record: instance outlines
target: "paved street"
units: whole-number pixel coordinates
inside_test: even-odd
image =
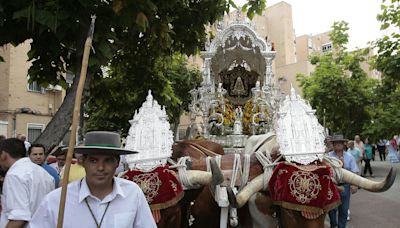
[[[347,227],[350,228],[360,228],[367,227],[373,228],[377,227],[388,228],[395,228],[400,227],[400,163],[392,163],[380,161],[378,156],[378,160],[372,161],[371,164],[375,177],[368,179],[377,180],[382,180],[388,172],[391,166],[395,167],[397,170],[397,177],[395,182],[389,190],[383,193],[372,193],[364,190],[360,190],[355,194],[352,195],[350,208],[351,212],[351,221],[349,221]],[[329,218],[325,221],[328,228],[329,226]]]

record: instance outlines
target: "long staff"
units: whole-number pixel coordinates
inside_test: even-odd
[[[89,57],[90,51],[92,44],[93,35],[96,16],[91,16],[91,23],[84,47],[80,76],[75,100],[71,130],[68,149],[66,159],[64,174],[62,181],[62,186],[60,202],[59,207],[58,219],[57,228],[62,228],[63,224],[65,206],[67,189],[68,182],[70,169],[74,147],[76,142],[76,134],[80,112],[81,102],[84,85],[86,78]]]

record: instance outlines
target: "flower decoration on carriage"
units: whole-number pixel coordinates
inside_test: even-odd
[[[215,107],[216,119],[212,118],[210,118],[210,121],[216,121],[217,123],[221,123],[223,120],[223,125],[227,127],[232,127],[236,117],[233,107],[233,106],[229,101],[228,99],[224,98],[224,108],[222,105],[218,105]],[[210,109],[210,113],[211,115],[213,111],[211,107]]]
[[[261,82],[257,81],[255,88],[252,89],[252,98],[248,100],[245,104],[244,109],[244,113],[243,120],[244,130],[247,134],[251,133],[251,126],[254,125],[268,124],[269,118],[269,112],[267,103],[265,101],[265,95],[261,89],[260,87],[260,83]]]
[[[215,99],[211,100],[210,104],[209,113],[209,123],[217,128],[214,132],[216,134],[220,134],[224,131],[224,127],[232,127],[234,123],[235,119],[235,114],[233,109],[233,105],[231,104],[227,98],[225,98],[226,90],[222,87],[222,83],[219,83],[216,93]]]

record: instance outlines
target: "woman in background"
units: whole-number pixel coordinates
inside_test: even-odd
[[[365,138],[364,142],[364,146],[365,152],[363,158],[363,159],[365,163],[363,174],[365,176],[368,170],[371,177],[373,176],[373,174],[370,162],[373,157],[373,148],[371,144],[369,144],[369,142],[368,138]]]
[[[392,163],[396,163],[400,162],[398,156],[398,150],[397,137],[396,135],[390,140],[389,140],[386,146],[387,146],[387,150],[388,152],[387,156],[387,160]]]

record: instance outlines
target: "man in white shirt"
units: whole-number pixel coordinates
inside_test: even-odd
[[[55,185],[54,180],[43,168],[31,162],[29,158],[25,157],[26,153],[24,143],[18,139],[14,138],[10,138],[0,142],[0,165],[3,170],[8,170],[4,180],[2,197],[1,201],[2,209],[0,221],[0,228],[7,227],[24,227],[26,223],[30,221],[33,214],[36,210],[46,194],[53,190]]]
[[[120,155],[136,153],[138,152],[125,150],[120,148],[120,138],[119,134],[110,132],[97,132],[90,132],[85,135],[85,146],[75,147],[75,153],[79,153],[84,155],[83,165],[86,172],[86,177],[78,181],[73,182],[68,185],[67,200],[65,206],[64,221],[63,228],[70,228],[83,227],[88,228],[94,227],[111,228],[127,227],[142,228],[157,228],[145,197],[141,189],[133,182],[114,177],[115,171],[119,163]],[[52,228],[56,227],[57,223],[61,189],[60,188],[47,195],[33,217],[29,225],[32,228]]]

